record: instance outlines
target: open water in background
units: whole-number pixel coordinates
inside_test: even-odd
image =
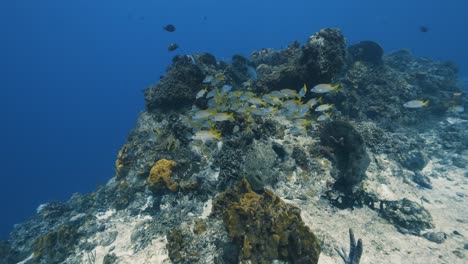
[[[250,55],[251,51],[267,47],[284,48],[295,39],[302,43],[312,34],[324,27],[337,27],[343,30],[349,45],[366,39],[379,42],[387,52],[405,48],[411,49],[415,55],[456,62],[460,67],[460,74],[468,86],[468,40],[466,16],[468,9],[468,0],[398,0],[386,1],[364,0],[326,0],[255,1],[185,0],[172,1],[152,0],[76,0],[72,1],[54,0],[16,0],[0,2],[0,109],[1,119],[0,140],[0,237],[4,238],[15,224],[34,214],[38,204],[53,200],[66,200],[75,192],[90,192],[113,176],[115,158],[128,133],[133,126],[139,111],[144,108],[142,90],[159,79],[174,55],[209,51],[219,59],[228,59],[234,54]],[[163,32],[162,27],[170,22],[178,29],[173,33]],[[167,45],[172,42],[178,43],[181,48],[172,53],[167,52]],[[420,26],[428,26],[429,32],[420,32]]]

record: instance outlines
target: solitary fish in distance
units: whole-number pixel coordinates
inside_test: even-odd
[[[163,29],[169,32],[174,32],[176,29],[174,25],[170,24],[169,24],[165,26],[164,25]]]

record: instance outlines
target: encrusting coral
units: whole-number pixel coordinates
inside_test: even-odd
[[[119,151],[115,162],[116,170],[116,178],[120,179],[125,178],[126,173],[128,172],[128,168],[127,168],[130,163],[127,151],[128,151],[128,144],[125,144]]]
[[[317,263],[320,252],[320,247],[317,238],[303,222],[301,218],[299,209],[284,202],[272,192],[267,190],[262,194],[258,194],[253,191],[249,183],[244,179],[236,187],[221,194],[214,202],[214,215],[221,214],[229,235],[241,248],[240,257],[243,263],[249,261],[252,263],[270,263],[274,260],[279,260],[288,261],[292,263]]]
[[[169,160],[165,159],[161,159],[156,162],[151,169],[149,175],[147,179],[148,184],[155,193],[161,190],[168,189],[171,191],[175,191],[179,188],[179,184],[171,179],[172,171],[172,167],[176,166],[176,162]]]

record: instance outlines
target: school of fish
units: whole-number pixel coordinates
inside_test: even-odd
[[[214,140],[220,140],[221,134],[216,128],[217,122],[230,122],[234,121],[234,114],[242,114],[246,116],[248,120],[253,116],[265,116],[273,114],[278,114],[283,116],[291,122],[291,132],[304,132],[313,122],[311,119],[312,110],[315,106],[315,112],[321,112],[316,121],[325,121],[332,118],[332,113],[330,112],[333,108],[333,104],[323,104],[322,97],[314,98],[304,102],[308,89],[305,84],[299,90],[289,89],[284,89],[270,92],[270,93],[259,95],[249,91],[232,91],[233,87],[230,85],[224,85],[220,88],[203,88],[196,94],[195,99],[199,99],[206,98],[208,109],[199,109],[194,105],[189,114],[181,117],[185,125],[193,130],[193,134],[190,139],[204,142]],[[320,94],[338,91],[338,85],[324,84],[319,84],[310,90],[311,93]],[[207,76],[204,81],[205,84],[211,83],[220,77]]]

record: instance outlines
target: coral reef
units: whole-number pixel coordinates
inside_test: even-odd
[[[422,170],[426,165],[428,161],[427,157],[426,156],[423,152],[414,150],[409,152],[403,153],[400,154],[400,161],[403,166],[409,170],[418,171]]]
[[[429,60],[414,58],[409,51],[400,51],[383,56],[383,65],[377,67],[372,64],[357,61],[348,66],[346,73],[340,80],[347,89],[342,91],[343,95],[338,98],[341,112],[350,117],[362,120],[370,119],[388,126],[394,126],[399,123],[406,124],[420,124],[429,113],[438,116],[445,113],[453,101],[452,95],[457,92],[461,92],[461,88],[456,80],[457,69],[451,64],[436,62]],[[403,107],[403,103],[416,98],[423,98],[430,101],[430,106],[426,109],[411,110]]]
[[[159,82],[145,89],[145,107],[116,157],[116,176],[90,194],[75,194],[66,202],[52,202],[39,206],[35,215],[25,222],[15,226],[8,241],[0,241],[0,263],[87,263],[317,263],[320,256],[320,263],[358,263],[363,250],[361,240],[356,241],[350,229],[350,252],[333,250],[344,240],[342,236],[349,228],[358,229],[363,241],[369,241],[362,262],[378,264],[400,259],[411,264],[432,258],[444,263],[459,263],[464,257],[465,234],[466,184],[468,161],[468,114],[462,111],[468,104],[457,79],[457,69],[453,64],[415,57],[405,50],[384,55],[381,45],[369,40],[347,47],[341,30],[328,28],[314,34],[305,43],[293,42],[283,50],[265,49],[253,52],[250,58],[234,54],[231,63],[219,61],[210,53],[176,56]],[[410,100],[430,100],[428,107],[410,109],[402,106]],[[319,95],[310,90],[319,83],[340,87]],[[317,107],[328,107],[323,117]]]
[[[348,46],[348,52],[353,62],[360,61],[366,62],[378,65],[382,63],[382,56],[384,55],[384,51],[382,47],[378,43],[371,41],[362,41],[356,44]]]
[[[254,52],[252,56],[254,65],[257,65],[258,79],[255,83],[255,90],[264,93],[269,91],[282,89],[285,87],[300,87],[305,83],[328,83],[333,80],[346,64],[346,50],[344,37],[339,29],[326,28],[311,36],[307,42],[301,47],[298,42],[292,43],[287,49],[280,51],[276,51],[269,49]]]
[[[0,260],[0,264],[16,263],[20,261],[20,259],[17,255],[17,251],[16,253],[11,247],[7,241],[0,241],[0,256],[1,256]]]
[[[383,205],[381,205],[381,216],[388,220],[396,226],[400,232],[407,234],[420,235],[421,231],[428,229],[435,228],[432,222],[432,218],[428,211],[422,206],[405,198],[397,201],[389,201],[383,202]]]
[[[45,235],[37,238],[34,242],[34,258],[36,262],[41,263],[59,263],[64,260],[73,250],[73,246],[78,238],[77,229],[76,227],[68,225],[61,226],[55,231],[48,233]]]
[[[278,197],[270,191],[265,191],[262,195],[254,193],[247,181],[243,179],[235,189],[224,192],[214,201],[214,211],[215,215],[219,215],[223,218],[230,237],[234,239],[239,246],[241,251],[240,255],[241,261],[249,261],[255,263],[270,263],[274,260],[281,260],[296,263],[317,263],[320,250],[318,241],[314,234],[303,223],[300,216],[300,211],[296,208],[286,204]]]
[[[337,171],[332,176],[336,179],[335,187],[349,190],[355,185],[361,182],[364,176],[370,161],[366,151],[366,147],[362,137],[350,123],[343,121],[334,121],[327,124],[326,125],[321,132],[320,140],[323,145],[331,149],[332,151]]]
[[[117,157],[116,162],[115,160],[116,172],[115,177],[118,179],[126,178],[125,177],[128,172],[128,167],[130,165],[130,161],[128,153],[128,147],[129,146],[125,145],[119,150]]]
[[[169,160],[165,159],[161,159],[156,162],[151,169],[149,175],[147,179],[148,184],[153,191],[156,192],[167,189],[171,191],[175,191],[179,188],[179,184],[173,181],[171,177],[172,173],[172,167],[176,166],[176,162]]]
[[[245,153],[243,165],[241,169],[242,173],[246,178],[249,182],[253,190],[261,190],[267,185],[274,184],[276,180],[275,173],[272,169],[276,160],[277,155],[272,148],[271,144],[266,143],[262,142],[254,141],[250,149]]]
[[[328,83],[340,72],[345,65],[346,61],[346,50],[344,37],[339,29],[335,29],[327,28],[328,29],[323,29],[310,37],[306,44],[302,46],[302,52],[298,62],[301,69],[301,76],[305,76],[304,83]]]
[[[159,83],[146,89],[144,94],[145,96],[146,106],[148,110],[159,109],[177,109],[191,104],[196,93],[201,87],[204,76],[200,68],[187,56],[174,57],[173,63],[169,68],[165,76],[161,79]]]

